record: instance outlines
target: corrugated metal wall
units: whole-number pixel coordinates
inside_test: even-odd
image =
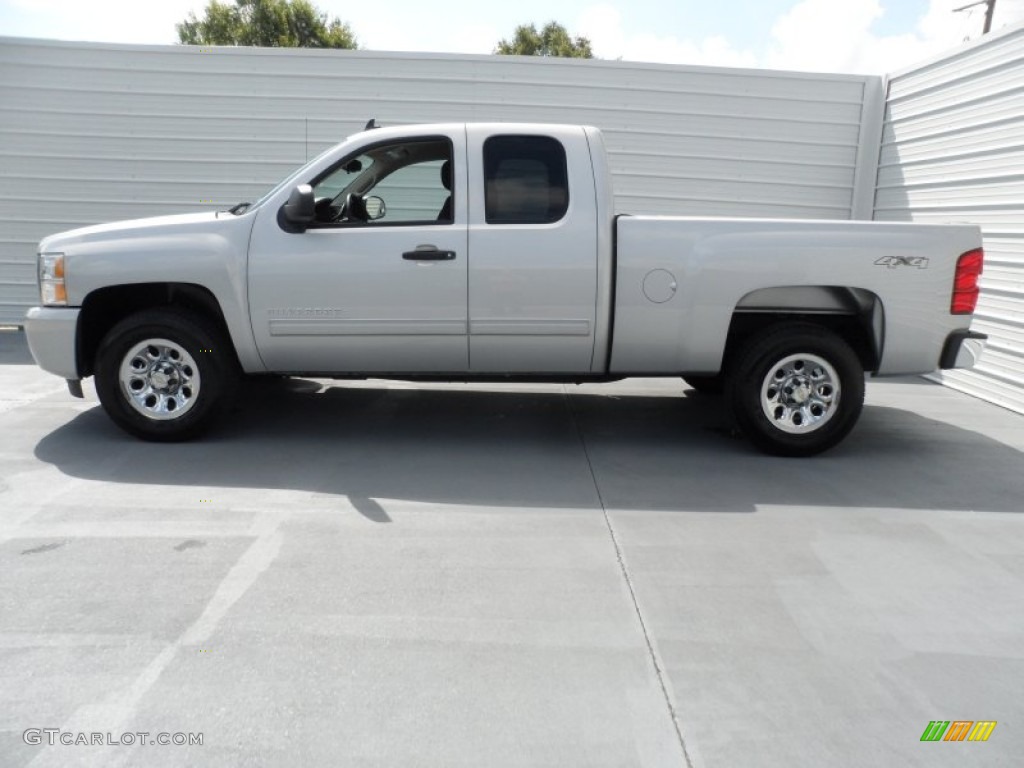
[[[41,236],[75,226],[111,220],[224,206],[256,197],[298,165],[376,117],[383,125],[434,121],[513,120],[594,124],[605,130],[619,210],[645,213],[827,218],[869,217],[877,146],[862,125],[880,121],[882,95],[880,78],[651,65],[617,62],[358,52],[99,45],[0,38],[0,322],[17,322],[35,298],[34,250]]]
[[[944,58],[890,78],[878,176],[874,218],[881,220],[936,222],[971,222],[983,226],[986,260],[981,299],[973,327],[990,335],[989,346],[975,371],[939,373],[936,378],[955,388],[1024,413],[1024,26],[975,44]]]

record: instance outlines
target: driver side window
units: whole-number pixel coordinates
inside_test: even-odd
[[[376,226],[410,224],[449,224],[453,222],[452,146],[447,138],[407,140],[385,143],[365,149],[358,155],[346,158],[314,184],[314,196],[316,200],[316,221],[320,226],[359,225]]]

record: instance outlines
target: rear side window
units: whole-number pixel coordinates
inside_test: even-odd
[[[552,137],[506,135],[489,137],[483,145],[485,185],[485,216],[488,224],[543,224],[555,222],[564,217],[569,201],[565,150],[561,143]]]

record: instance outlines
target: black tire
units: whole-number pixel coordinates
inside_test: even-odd
[[[732,360],[727,396],[738,428],[762,451],[775,455],[800,457],[818,454],[836,445],[852,430],[862,410],[864,397],[864,372],[858,357],[846,342],[827,329],[807,323],[778,326],[750,339]]]
[[[699,393],[707,395],[720,395],[724,392],[725,384],[723,375],[690,375],[683,377],[683,381],[692,389]]]
[[[231,343],[215,325],[204,317],[176,308],[163,308],[142,311],[123,319],[106,334],[98,348],[95,367],[95,384],[100,401],[110,418],[126,432],[144,440],[166,442],[189,440],[205,432],[226,412],[238,386],[239,366]],[[122,384],[122,365],[127,383]]]

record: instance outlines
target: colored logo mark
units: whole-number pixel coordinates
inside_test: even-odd
[[[997,721],[930,721],[921,737],[920,741],[987,741],[997,724]]]

